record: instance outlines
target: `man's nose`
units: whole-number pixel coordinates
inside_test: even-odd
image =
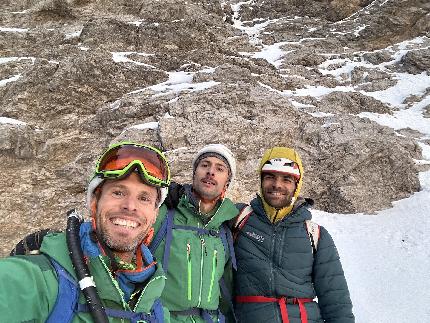
[[[122,201],[122,206],[121,204],[122,209],[132,211],[136,211],[137,207],[137,202],[135,198],[131,196],[125,196],[123,200]]]
[[[275,177],[272,184],[274,186],[272,187],[278,188],[282,187],[281,186],[282,181],[281,178],[279,178]]]
[[[210,166],[212,167],[208,167],[207,172],[208,175],[214,176],[215,174],[215,166]]]

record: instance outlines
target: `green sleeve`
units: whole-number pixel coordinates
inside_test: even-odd
[[[0,322],[45,322],[50,312],[53,308],[57,295],[58,285],[56,276],[45,260],[45,265],[40,266],[37,262],[29,261],[24,257],[15,256],[0,259]],[[42,256],[26,256],[29,257],[44,257]]]

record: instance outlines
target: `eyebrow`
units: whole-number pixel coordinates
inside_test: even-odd
[[[116,183],[115,183],[108,189],[112,189],[119,188],[124,189],[128,191],[130,191],[130,189],[126,186],[122,184]],[[153,195],[151,193],[145,190],[146,191],[141,191],[137,193],[140,195],[146,195],[148,196]]]
[[[225,163],[221,161],[219,162],[212,162],[208,160],[205,160],[205,159],[200,162],[202,163],[207,163],[214,164],[216,166],[221,166],[225,168],[229,168],[225,165]]]
[[[139,195],[143,195],[147,196],[152,197],[153,194],[149,193],[151,192],[146,191],[143,191],[139,192]]]

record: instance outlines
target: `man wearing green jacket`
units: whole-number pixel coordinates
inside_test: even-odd
[[[235,247],[237,259],[237,270],[234,281],[235,285],[236,315],[240,323],[268,322],[289,323],[354,323],[352,305],[346,281],[337,250],[333,241],[326,229],[309,220],[313,217],[308,209],[313,204],[312,200],[299,198],[304,172],[301,160],[297,152],[292,149],[283,147],[275,147],[266,151],[262,158],[259,169],[261,184],[261,194],[251,201],[250,205],[241,212],[235,223]]]
[[[192,185],[183,185],[178,204],[174,209],[169,209],[164,204],[160,209],[160,213],[154,228],[157,233],[150,247],[159,262],[161,261],[167,276],[166,286],[162,295],[163,304],[169,309],[172,322],[224,322],[224,317],[219,309],[223,275],[231,276],[231,264],[235,262],[230,231],[225,223],[235,217],[238,212],[234,204],[224,196],[235,175],[236,170],[235,159],[228,148],[220,144],[212,144],[204,147],[198,152],[193,161],[193,180]]]
[[[77,246],[83,253],[80,265],[87,265],[91,277],[80,280],[77,288],[76,263],[72,262],[69,251],[75,254],[77,250],[68,250],[69,234],[67,241],[65,233],[52,233],[44,237],[39,255],[30,255],[9,257],[0,260],[0,322],[93,322],[95,304],[94,295],[89,299],[84,291],[95,286],[102,308],[98,322],[169,322],[169,312],[163,308],[159,299],[165,283],[165,276],[161,268],[155,261],[147,246],[153,235],[153,225],[156,219],[159,207],[165,198],[170,180],[169,167],[163,154],[153,147],[127,142],[123,142],[112,146],[99,158],[94,175],[88,186],[87,203],[91,213],[92,221],[82,223],[74,238],[79,238]]]

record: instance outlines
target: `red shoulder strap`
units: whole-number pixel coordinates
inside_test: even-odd
[[[246,223],[253,211],[252,207],[248,204],[247,206],[243,208],[237,216],[234,222],[232,229],[233,236],[233,240],[236,240],[237,236],[238,235],[240,231]]]

